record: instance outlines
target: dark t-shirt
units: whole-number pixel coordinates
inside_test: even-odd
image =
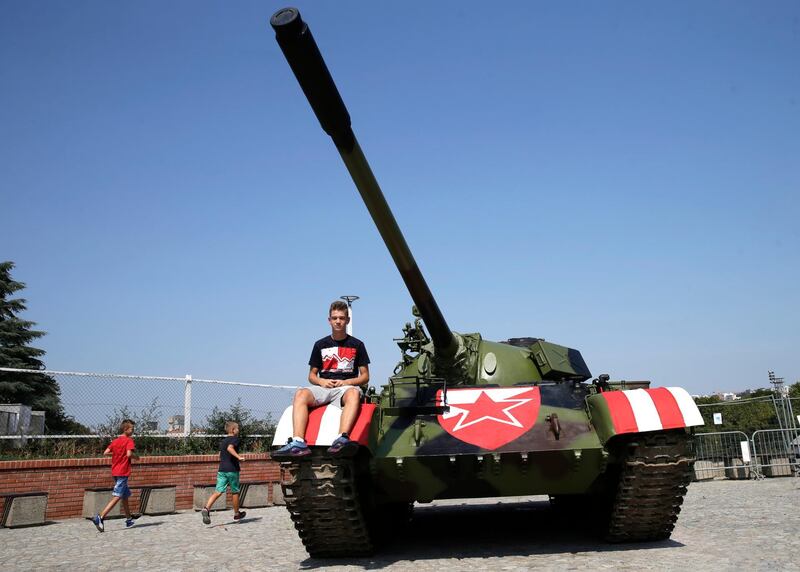
[[[329,335],[315,342],[309,361],[309,366],[317,368],[319,372],[319,376],[325,379],[335,379],[340,380],[353,378],[358,376],[360,367],[370,363],[366,349],[362,341],[349,335],[344,340],[335,340]]]
[[[219,472],[240,472],[240,464],[238,459],[230,454],[227,449],[229,445],[233,445],[234,449],[238,455],[239,437],[237,436],[228,436],[223,439],[220,444],[220,459]]]

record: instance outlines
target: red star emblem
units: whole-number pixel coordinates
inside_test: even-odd
[[[451,411],[438,416],[439,423],[447,432],[460,440],[476,445],[485,449],[493,450],[517,438],[532,428],[538,415],[540,403],[540,394],[538,387],[507,387],[505,388],[476,388],[454,389],[447,391],[447,401]],[[441,391],[436,397],[441,400]]]

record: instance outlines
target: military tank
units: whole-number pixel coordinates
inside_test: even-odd
[[[306,437],[313,453],[301,460],[281,462],[283,492],[288,512],[311,557],[348,557],[373,553],[387,527],[409,521],[413,504],[441,499],[549,495],[555,506],[583,510],[610,542],[657,541],[670,537],[688,484],[693,461],[692,428],[704,422],[689,393],[679,387],[649,388],[649,382],[613,382],[607,374],[593,378],[579,351],[533,337],[490,342],[477,333],[452,332],[414,259],[353,132],[350,117],[307,24],[295,8],[276,11],[270,20],[278,43],[324,131],[332,138],[412,297],[415,320],[406,324],[398,344],[403,356],[386,386],[368,393],[350,437],[362,445],[353,459],[330,458],[325,451],[335,437],[341,411],[333,405],[312,410]],[[281,447],[292,434],[291,405],[279,420],[273,447]]]

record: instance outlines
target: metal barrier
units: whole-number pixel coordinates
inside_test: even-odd
[[[695,481],[724,478],[729,479],[761,479],[767,477],[800,476],[800,429],[756,430],[751,437],[740,431],[695,434],[695,447],[696,459],[694,467]]]
[[[768,477],[789,476],[800,476],[800,429],[779,429],[777,430],[761,430],[753,432],[752,441],[754,465],[761,475]]]
[[[751,466],[751,453],[750,440],[744,432],[738,431],[699,434],[695,434],[695,447],[696,459],[694,467],[695,475],[695,480],[705,480],[717,478],[746,479],[753,477]]]

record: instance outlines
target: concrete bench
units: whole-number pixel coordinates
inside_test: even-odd
[[[148,515],[161,515],[175,512],[176,494],[176,485],[137,485],[130,488],[141,490],[139,502],[139,512]]]
[[[150,515],[159,515],[175,512],[176,485],[153,485],[138,485],[130,486],[130,490],[140,490],[139,505],[138,513]],[[89,518],[101,512],[112,498],[113,487],[85,488],[82,514],[85,518]],[[105,518],[123,517],[122,503],[117,503]]]
[[[196,512],[204,508],[211,495],[215,492],[216,487],[216,483],[207,483],[205,484],[194,484],[193,497],[193,507]],[[220,510],[226,510],[227,504],[227,493],[223,493],[214,503],[209,510],[215,511]]]
[[[284,498],[282,486],[280,482],[272,482],[272,490],[273,494],[272,499],[272,504],[279,506],[285,506],[286,502]]]
[[[41,525],[45,523],[48,496],[48,492],[27,492],[23,493],[2,493],[0,496],[5,498],[4,506],[0,526],[10,528],[28,526]]]
[[[113,487],[99,487],[97,488],[88,488],[84,490],[84,494],[82,512],[82,516],[86,518],[91,518],[96,514],[101,513],[112,497]],[[105,518],[116,518],[122,516],[121,503],[117,503]]]
[[[269,497],[269,493],[270,481],[242,481],[240,484],[240,506],[243,508],[254,508],[270,506]]]

